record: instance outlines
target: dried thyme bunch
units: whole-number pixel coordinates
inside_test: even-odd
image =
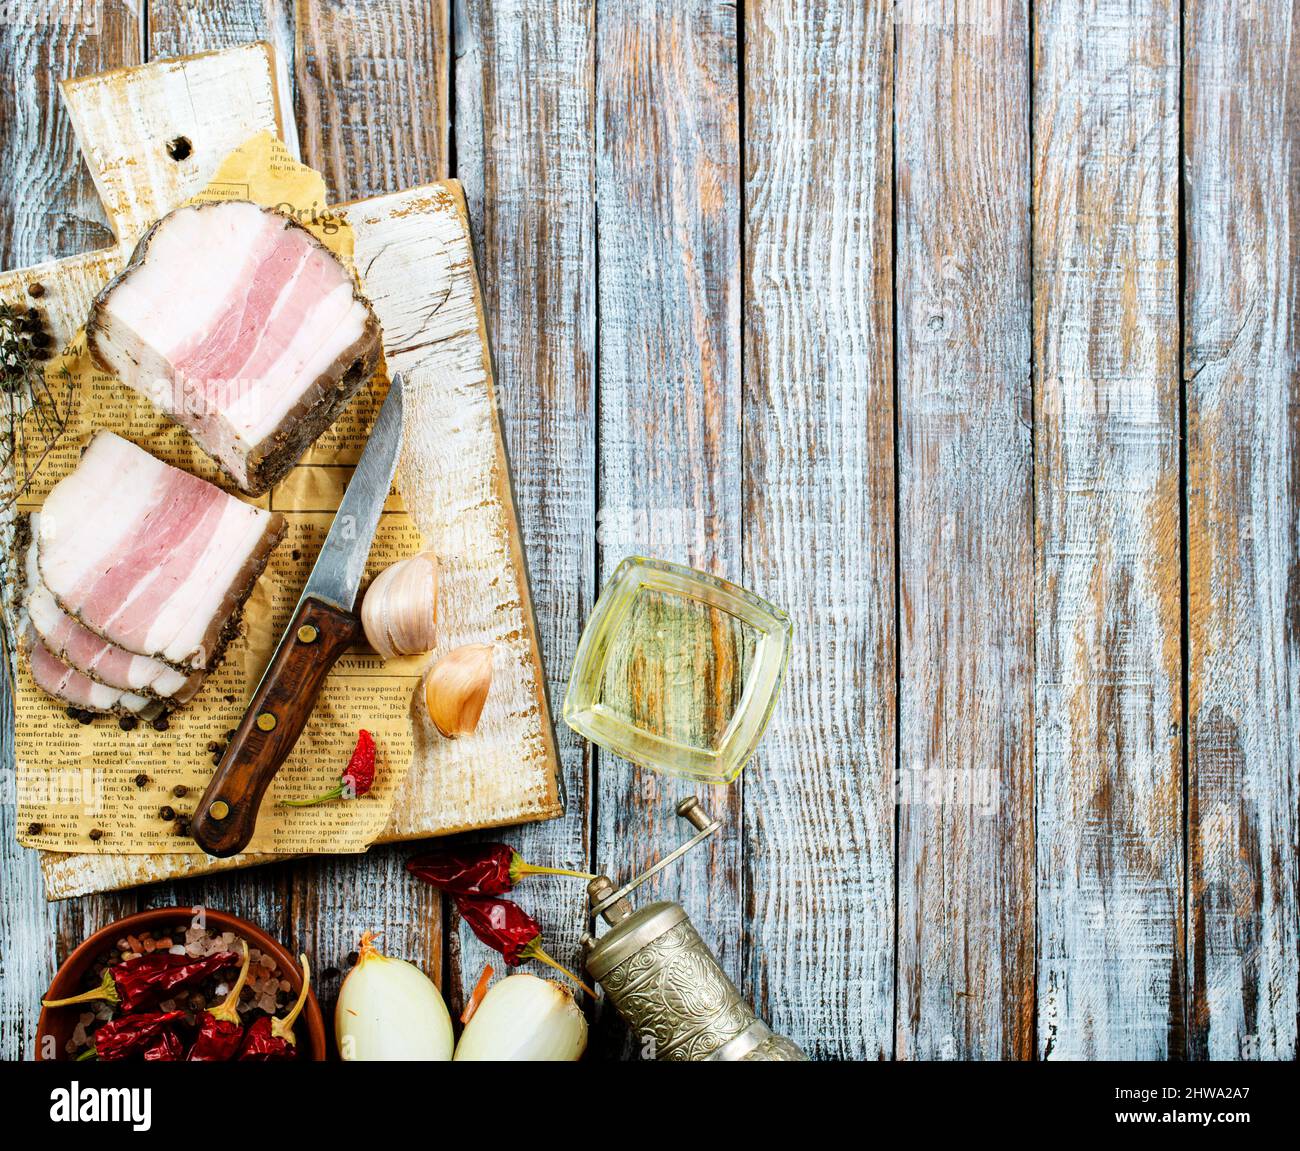
[[[66,369],[61,372],[62,387],[58,396],[51,391],[45,376],[44,362],[52,355],[52,338],[39,311],[35,307],[19,308],[0,300],[0,399],[8,415],[4,442],[0,447],[0,468],[14,467],[13,490],[6,504],[25,492],[40,465],[65,428],[69,410],[73,383]]]
[[[37,309],[31,308],[19,311],[6,302],[0,301],[0,388],[5,394],[16,395],[31,389],[33,376],[41,371],[39,364],[46,356],[49,339]]]

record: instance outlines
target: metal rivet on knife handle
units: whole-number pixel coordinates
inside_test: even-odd
[[[277,723],[276,717],[271,712],[262,712],[257,716],[256,723],[256,727],[263,732],[269,732],[274,729]]]
[[[305,644],[309,644],[315,642],[319,635],[317,628],[309,624],[304,624],[297,630],[297,637],[299,641]]]
[[[229,815],[229,806],[225,801],[219,800],[211,804],[208,810],[210,817],[216,820],[223,820]]]

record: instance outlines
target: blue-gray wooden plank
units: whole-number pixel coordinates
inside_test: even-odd
[[[1034,7],[1033,110],[1033,278],[1037,567],[1035,681],[1038,940],[1037,1045],[1042,1058],[1162,1058],[1184,1054],[1183,846],[1178,349],[1179,10],[1175,0],[1053,0]]]
[[[893,1051],[895,658],[891,170],[893,38],[888,6],[773,0],[746,7],[745,43],[744,581],[791,613],[795,640],[787,682],[765,742],[747,771],[744,809],[746,913],[744,988],[776,1028],[819,1057],[887,1059]]]
[[[1300,897],[1296,864],[1300,807],[1300,173],[1295,150],[1300,136],[1300,2],[1237,4],[1192,0],[1185,6],[1184,91],[1186,278],[1183,363],[1187,408],[1189,816],[1189,1045],[1195,1057],[1295,1059],[1300,1008]]]
[[[899,619],[898,1057],[903,1058],[1028,1058],[1034,1046],[1033,589],[1034,568],[1030,358],[1029,42],[1027,5],[1021,0],[974,6],[908,2],[897,7],[895,77]]]

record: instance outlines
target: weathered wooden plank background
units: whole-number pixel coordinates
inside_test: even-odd
[[[1181,690],[1178,327],[1179,11],[1172,0],[1063,0],[1037,6],[1033,52],[1033,265],[1036,566],[1035,762],[1038,880],[1038,1051],[1067,1058],[1178,1056],[1184,1050],[1183,837]]]
[[[1300,965],[1296,855],[1300,798],[1300,206],[1300,0],[851,0],[758,0],[737,4],[516,0],[139,0],[135,3],[21,0],[0,28],[0,260],[6,268],[104,245],[109,237],[55,92],[60,77],[264,38],[289,62],[303,154],[345,199],[451,174],[466,184],[552,697],[558,705],[580,629],[602,581],[626,554],[648,551],[736,578],[790,609],[797,627],[789,681],[772,730],[740,784],[706,797],[728,832],[657,890],[685,902],[727,968],[775,1025],[816,1055],[846,1058],[1295,1058]],[[46,906],[34,857],[14,846],[11,728],[0,739],[0,1057],[29,1053],[38,997],[65,951],[110,916],[160,901],[204,902],[247,915],[317,955],[327,1001],[363,926],[434,973],[456,1006],[488,955],[402,867],[407,847]],[[560,734],[570,815],[511,835],[535,862],[626,871],[679,841],[670,805],[681,790]],[[580,925],[571,888],[536,882],[528,893],[557,955],[575,960]],[[600,1020],[594,1053],[635,1054],[615,1019]],[[702,669],[729,653],[700,650]]]
[[[1300,97],[1300,9],[1294,3],[1254,4],[1245,12],[1207,0],[1195,0],[1184,12],[1185,272],[1183,367],[1186,406],[1188,647],[1188,1044],[1196,1058],[1295,1058],[1298,1003],[1295,959],[1300,903],[1295,855],[1298,830],[1297,748],[1300,744],[1300,361]]]
[[[899,768],[904,788],[949,788],[949,802],[900,804],[897,1050],[901,1058],[1027,1058],[1032,1051],[1034,958],[1032,405],[1030,391],[1029,22],[1025,4],[1007,3],[985,11],[985,20],[944,25],[925,7],[900,13],[895,47],[895,176],[899,591]]]

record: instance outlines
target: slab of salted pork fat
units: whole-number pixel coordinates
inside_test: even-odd
[[[259,495],[281,479],[375,372],[380,353],[380,325],[348,269],[304,227],[272,210],[242,200],[183,207],[162,218],[139,242],[128,266],[96,297],[87,325],[88,345],[94,359],[188,431],[243,492]]]
[[[98,431],[74,471],[53,488],[46,500],[34,533],[39,579],[63,611],[87,629],[125,652],[150,657],[187,674],[212,668],[236,628],[240,610],[285,528],[283,517],[240,501],[212,484],[166,464],[114,433]]]
[[[197,692],[205,676],[204,672],[182,672],[150,656],[138,655],[117,647],[91,631],[62,609],[53,595],[40,580],[38,554],[39,515],[33,515],[31,521],[32,539],[26,554],[26,584],[24,602],[29,623],[38,640],[56,660],[97,684],[122,692],[164,700],[173,708],[188,702]]]

